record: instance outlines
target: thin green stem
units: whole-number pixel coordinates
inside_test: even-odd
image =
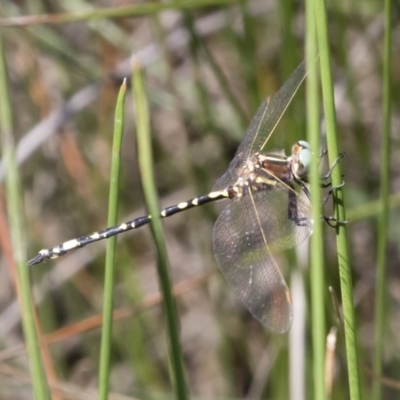
[[[11,18],[0,18],[0,25],[7,26],[21,26],[41,24],[62,24],[71,22],[101,19],[108,19],[123,18],[156,14],[169,10],[185,10],[198,9],[204,7],[215,6],[236,3],[236,0],[192,0],[181,2],[159,3],[161,2],[144,3],[120,7],[97,8],[93,10],[78,12],[54,14],[35,15]]]
[[[310,190],[312,202],[313,234],[311,238],[311,268],[310,273],[311,285],[311,303],[313,359],[313,372],[314,398],[322,400],[326,398],[325,378],[324,369],[326,331],[324,309],[324,292],[326,288],[324,277],[323,246],[323,230],[320,216],[321,214],[320,204],[321,200],[321,194],[319,164],[317,158],[313,156],[310,168]],[[316,59],[317,55],[317,43],[314,6],[313,1],[308,0],[306,4],[307,33],[306,40],[306,56],[307,66],[309,70],[307,78],[307,122],[308,141],[314,154],[318,154],[320,146],[319,115],[318,75]]]
[[[202,49],[204,52],[218,82],[226,98],[229,102],[231,106],[235,111],[243,126],[247,125],[248,119],[246,112],[242,108],[239,102],[235,96],[226,77],[211,53],[206,44],[202,44]]]
[[[356,207],[349,210],[347,214],[350,220],[350,223],[358,221],[373,217],[379,214],[379,213],[382,208],[380,200],[376,200]],[[389,201],[389,208],[391,209],[400,207],[400,193],[396,193],[388,197]]]
[[[113,313],[114,282],[115,270],[115,252],[117,239],[115,236],[108,239],[107,244],[105,268],[104,294],[103,307],[103,320],[100,359],[99,372],[99,398],[103,400],[108,399],[111,348]],[[125,79],[119,91],[116,108],[114,124],[113,145],[112,150],[110,191],[109,195],[108,226],[115,226],[117,222],[119,182],[120,170],[120,153],[123,135],[124,109],[124,105],[126,93],[126,83]]]
[[[150,122],[146,96],[142,74],[139,64],[136,61],[133,66],[133,73],[132,77],[137,131],[138,156],[139,168],[145,200],[149,214],[153,216],[151,220],[151,228],[153,237],[157,252],[157,264],[159,280],[163,297],[163,302],[166,319],[170,350],[171,367],[173,375],[171,378],[176,391],[176,397],[180,400],[186,400],[188,396],[184,372],[183,363],[182,351],[179,339],[178,319],[174,297],[172,296],[171,281],[169,274],[169,263],[160,219],[156,217],[159,213],[158,201],[153,170],[153,159],[151,147]]]
[[[346,229],[344,224],[338,223],[336,230],[337,247],[340,279],[345,329],[346,349],[350,395],[351,400],[357,400],[361,398],[359,373],[355,319],[355,313],[353,297],[351,271],[349,259],[348,242]],[[320,65],[324,107],[327,133],[327,138],[328,152],[330,164],[332,164],[338,156],[338,145],[336,123],[336,118],[329,49],[328,31],[328,27],[325,2],[322,0],[315,0],[316,21],[320,59]],[[346,221],[344,205],[344,200],[343,191],[341,188],[334,191],[335,211],[335,216],[338,221]],[[342,180],[341,167],[339,163],[332,173],[332,185],[337,186],[341,184]]]
[[[45,399],[49,398],[49,393],[45,373],[43,368],[39,342],[35,324],[35,318],[29,274],[29,270],[26,266],[26,244],[24,236],[24,215],[22,197],[15,152],[15,146],[13,134],[12,117],[7,77],[7,69],[4,55],[2,30],[0,30],[0,130],[2,154],[6,167],[6,175],[5,179],[7,203],[11,236],[13,256],[17,267],[17,277],[16,288],[21,310],[23,328],[27,349],[34,393],[36,399]]]
[[[257,109],[259,105],[261,96],[260,97],[259,89],[256,78],[256,59],[255,57],[256,53],[255,49],[254,32],[255,27],[250,18],[248,10],[249,5],[247,0],[239,0],[239,5],[241,12],[243,27],[243,40],[240,47],[238,49],[241,53],[241,57],[244,75],[246,80],[247,92],[249,95],[248,100],[250,104],[250,110],[252,111]]]
[[[391,0],[385,0],[385,25],[384,48],[383,73],[383,128],[381,158],[381,185],[380,196],[381,212],[379,216],[378,233],[377,262],[375,299],[375,337],[373,369],[375,374],[380,376],[382,372],[382,350],[384,334],[386,327],[386,291],[387,293],[386,278],[387,246],[388,234],[389,196],[390,143],[391,94],[391,68],[392,46],[392,7]],[[381,398],[381,382],[378,380],[374,380],[372,398],[378,400]]]

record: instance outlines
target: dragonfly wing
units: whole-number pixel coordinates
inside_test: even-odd
[[[266,190],[253,192],[251,196],[253,211],[256,215],[259,222],[270,252],[273,254],[297,246],[306,240],[312,234],[312,220],[310,217],[310,203],[307,197],[301,196],[292,188],[280,182],[276,182],[270,190]]]
[[[260,230],[251,202],[246,197],[239,200],[233,200],[222,212],[219,216],[214,227],[213,237],[214,253],[218,264],[227,281],[235,294],[245,305],[255,318],[270,329],[279,332],[284,332],[288,330],[291,324],[292,316],[292,309],[289,292],[285,282],[278,269],[266,245]]]
[[[297,213],[296,218],[301,218],[301,225],[289,218],[289,195],[290,189],[282,183],[269,190],[249,193],[235,199],[222,211],[215,224],[213,235],[214,252],[218,265],[235,294],[245,305],[256,319],[271,330],[282,333],[286,332],[290,328],[292,321],[292,304],[290,294],[284,279],[274,259],[273,254],[285,248],[293,247],[306,239],[311,234],[311,225],[308,218],[309,214],[308,202],[296,196]]]
[[[276,94],[271,99],[267,98],[260,106],[252,120],[247,130],[244,138],[237,151],[236,156],[243,154],[243,158],[247,158],[251,152],[261,151],[268,141],[304,79],[307,73],[305,66],[305,62],[303,60]]]
[[[235,184],[237,180],[242,169],[243,164],[243,158],[236,153],[236,155],[230,163],[228,170],[217,180],[212,189],[212,191],[217,191],[222,190],[226,188]]]
[[[235,184],[241,167],[252,153],[262,150],[268,141],[301,84],[307,74],[304,60],[296,69],[276,94],[271,98],[266,98],[261,104],[247,129],[244,137],[227,171],[216,183],[213,188],[214,191],[222,190],[231,185]]]

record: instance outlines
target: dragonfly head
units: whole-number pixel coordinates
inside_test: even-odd
[[[307,179],[309,164],[310,166],[312,153],[309,144],[305,141],[298,141],[292,148],[292,155],[288,158],[291,162],[291,166],[292,172],[296,179],[303,180]]]

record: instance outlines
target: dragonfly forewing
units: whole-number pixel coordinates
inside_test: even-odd
[[[260,151],[264,148],[293,98],[304,79],[307,73],[304,60],[296,69],[277,93],[271,98],[267,98],[262,102],[245,133],[243,140],[239,146],[234,158],[231,162],[227,171],[214,185],[213,190],[220,190],[235,183],[242,164],[243,165],[252,153]]]
[[[305,62],[303,60],[276,94],[271,99],[266,98],[260,106],[246,131],[245,137],[238,148],[236,155],[243,154],[243,158],[247,158],[252,152],[260,151],[264,148],[289,105],[304,79],[307,73],[305,66]]]

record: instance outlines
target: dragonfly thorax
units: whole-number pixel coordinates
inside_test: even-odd
[[[246,196],[249,191],[256,192],[273,189],[276,184],[285,184],[292,187],[293,182],[307,182],[308,168],[311,158],[311,151],[308,143],[304,141],[298,141],[292,148],[292,154],[288,158],[283,151],[275,151],[267,153],[256,152],[245,161],[237,173],[237,179],[234,185],[230,186],[228,190],[230,198]]]
[[[240,197],[246,195],[250,190],[253,192],[266,190],[270,190],[278,183],[289,183],[293,178],[290,163],[288,163],[288,159],[283,151],[278,151],[267,154],[256,153],[245,162],[239,172],[237,180],[229,189],[230,197]]]

